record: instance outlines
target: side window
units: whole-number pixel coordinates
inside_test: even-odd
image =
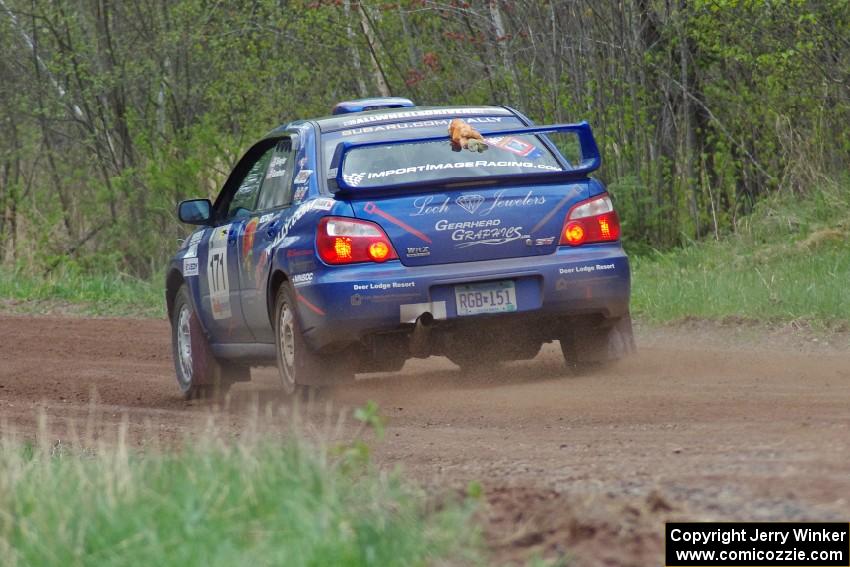
[[[271,160],[274,148],[269,148],[253,164],[241,182],[232,199],[228,207],[227,220],[244,218],[248,216],[256,210],[258,198],[266,170]]]
[[[295,158],[290,139],[284,139],[278,143],[271,158],[269,167],[265,175],[257,209],[262,210],[272,209],[290,204],[292,199],[292,182]]]

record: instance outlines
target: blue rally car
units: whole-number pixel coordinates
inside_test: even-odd
[[[277,363],[284,390],[339,382],[359,372],[399,370],[407,358],[444,355],[464,369],[535,357],[544,342],[559,341],[568,366],[576,368],[620,358],[634,349],[629,307],[630,265],[619,240],[621,224],[603,185],[588,175],[601,164],[598,150],[588,123],[535,127],[521,113],[506,107],[417,107],[407,99],[383,98],[338,103],[330,117],[293,122],[274,130],[248,150],[235,167],[216,200],[194,199],[179,203],[179,220],[199,226],[174,257],[167,272],[166,295],[178,384],[187,397],[225,391],[235,381],[250,380],[250,367]],[[450,143],[447,127],[457,117],[482,134],[487,151],[464,150]]]

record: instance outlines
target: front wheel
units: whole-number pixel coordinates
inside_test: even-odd
[[[196,312],[190,298],[187,286],[183,285],[176,295],[172,317],[172,349],[178,386],[186,399],[223,397],[235,381],[244,381],[250,379],[250,371],[248,367],[217,360],[212,353]]]
[[[328,354],[320,355],[311,350],[303,338],[302,329],[297,315],[294,294],[286,281],[285,281],[278,290],[275,305],[275,325],[277,360],[281,384],[286,393],[293,394],[300,390],[306,394],[308,387],[332,385],[353,378],[353,367],[350,361],[340,355]]]

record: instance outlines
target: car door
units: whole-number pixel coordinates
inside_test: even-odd
[[[274,142],[257,144],[240,160],[216,203],[216,225],[210,232],[207,258],[204,267],[207,282],[205,304],[209,306],[209,316],[205,321],[213,336],[213,342],[253,342],[253,337],[247,325],[241,306],[239,295],[240,285],[238,245],[249,221],[255,213],[265,173],[274,151]]]
[[[239,263],[240,298],[246,322],[256,341],[270,343],[274,340],[273,329],[268,316],[267,285],[271,260],[270,256],[271,248],[280,234],[282,227],[291,214],[293,173],[295,168],[294,138],[287,137],[279,140],[275,147],[263,180],[256,212],[246,223],[238,245]]]

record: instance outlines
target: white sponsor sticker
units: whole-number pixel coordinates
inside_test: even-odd
[[[396,289],[407,289],[416,287],[415,281],[393,281],[389,282],[385,282],[354,284],[352,288],[355,291],[362,291],[371,290],[386,291]]]
[[[270,221],[271,221],[274,216],[274,214],[273,213],[269,213],[261,216],[259,220],[259,224],[264,224]]]
[[[411,216],[418,216],[436,214],[445,214],[449,212],[450,197],[436,197],[432,195],[419,197],[414,200],[413,205],[416,210]]]
[[[383,125],[369,126],[344,130],[340,134],[346,136],[375,133],[416,128],[420,128],[444,126],[448,126],[450,122],[449,118],[420,121],[394,123]],[[478,124],[499,123],[506,117],[471,117],[464,120],[470,124]]]
[[[479,213],[479,216],[489,216],[492,212],[507,209],[542,205],[546,204],[546,198],[542,195],[535,195],[531,189],[523,197],[504,197],[505,190],[500,190],[494,194],[492,202],[483,207]]]
[[[484,196],[477,194],[464,194],[455,199],[456,204],[471,214],[474,214],[485,200]]]
[[[472,168],[485,168],[489,169],[504,168],[514,168],[561,172],[562,168],[545,164],[537,164],[526,161],[510,161],[502,160],[498,161],[478,160],[477,161],[455,162],[432,164],[426,164],[373,172],[344,173],[343,176],[345,180],[351,179],[358,180],[357,184],[362,183],[363,179],[369,180],[382,179],[387,177],[408,175],[417,173]]]
[[[601,264],[597,263],[595,264],[590,264],[579,266],[565,267],[559,268],[559,274],[566,275],[587,274],[602,271],[614,270],[616,267],[614,263]]]
[[[328,211],[333,207],[336,202],[333,198],[319,198],[304,202],[296,208],[289,218],[283,222],[280,233],[277,237],[265,250],[269,252],[286,241],[289,231],[293,228],[296,223],[308,213],[315,210]]]
[[[201,229],[193,234],[189,240],[188,245],[192,245],[197,244],[201,241],[202,238],[205,233],[206,229]]]
[[[306,183],[309,179],[313,172],[312,170],[303,169],[299,171],[294,180],[294,184],[302,184]]]
[[[318,198],[313,201],[314,205],[313,207],[315,210],[328,211],[334,206],[336,200],[329,198]]]
[[[459,222],[452,222],[442,219],[435,223],[435,231],[451,231],[451,240],[458,243],[456,248],[465,248],[480,245],[499,245],[529,237],[523,233],[523,226],[502,226],[501,219],[487,219]]]
[[[197,258],[198,244],[191,244],[186,250],[183,255],[183,259]]]
[[[464,229],[477,229],[495,227],[500,226],[502,221],[498,219],[484,219],[471,221],[455,222],[450,222],[444,219],[438,220],[435,224],[435,230],[442,231]]]
[[[185,277],[198,276],[199,270],[198,259],[193,257],[194,258],[188,258],[183,260],[183,276]]]
[[[365,173],[355,173],[353,174],[344,174],[343,177],[347,184],[353,187],[357,187],[361,182],[365,176]]]
[[[376,114],[346,121],[341,124],[344,126],[350,126],[403,118],[412,118],[436,116],[473,115],[482,115],[493,114],[499,112],[496,108],[441,108],[439,109],[406,111],[389,113]]]
[[[310,284],[313,280],[314,274],[310,272],[296,275],[292,277],[292,282],[295,287],[299,287]]]
[[[287,157],[274,156],[269,166],[266,178],[275,178],[284,176],[287,172],[286,167]]]
[[[229,231],[233,228],[232,223],[215,229],[210,239],[210,244],[208,268],[208,278],[212,311],[214,319],[226,319],[232,317],[230,301],[227,255],[227,242]]]
[[[527,239],[529,235],[523,234],[523,226],[514,226],[510,227],[501,227],[493,229],[484,229],[477,231],[459,230],[452,232],[452,240],[458,242],[456,248],[468,248],[473,246],[486,245],[491,246],[500,245],[522,239]]]

